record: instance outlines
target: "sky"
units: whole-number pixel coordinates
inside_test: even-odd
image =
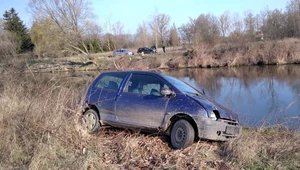
[[[91,6],[96,16],[95,22],[105,29],[104,25],[109,21],[112,24],[120,21],[124,26],[124,31],[130,33],[135,33],[137,28],[140,23],[149,21],[155,12],[168,14],[171,18],[171,24],[175,23],[177,27],[181,26],[189,21],[189,17],[196,18],[201,14],[206,14],[210,13],[216,16],[219,16],[226,11],[228,11],[232,14],[239,13],[240,17],[243,17],[245,11],[249,11],[255,14],[259,13],[266,8],[271,10],[275,9],[284,10],[286,5],[290,0],[150,0],[146,1],[140,0],[91,0],[92,4]],[[0,8],[1,18],[5,11],[13,7],[18,13],[20,18],[25,24],[29,28],[32,24],[31,14],[27,11],[29,0],[0,0]]]

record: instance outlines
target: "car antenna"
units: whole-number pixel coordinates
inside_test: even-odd
[[[206,95],[205,92],[204,88],[202,88],[202,92],[205,96]]]

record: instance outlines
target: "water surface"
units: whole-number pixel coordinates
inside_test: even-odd
[[[186,82],[200,90],[204,89],[206,94],[207,95],[223,105],[238,113],[239,114],[241,123],[245,126],[246,125],[260,127],[279,125],[287,126],[295,129],[299,129],[300,121],[300,65],[287,65],[285,66],[270,66],[264,67],[254,66],[248,67],[226,68],[198,69],[186,69],[165,71],[164,73],[178,78]]]

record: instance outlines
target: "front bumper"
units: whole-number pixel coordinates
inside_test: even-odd
[[[232,140],[237,138],[241,135],[242,129],[242,127],[237,122],[230,120],[219,119],[215,121],[216,120],[212,120],[209,118],[205,118],[201,117],[197,122],[198,128],[198,137],[202,139],[205,139],[219,141],[225,141]]]

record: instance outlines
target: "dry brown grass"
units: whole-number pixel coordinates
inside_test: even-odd
[[[300,44],[298,39],[283,39],[285,40],[275,41],[253,42],[238,44],[230,43],[217,45],[214,47],[198,46],[191,49],[184,55],[173,55],[172,60],[167,63],[171,68],[175,66],[180,68],[185,67],[215,67],[234,66],[257,65],[263,65],[292,64],[300,62]]]
[[[260,129],[254,130],[244,129],[242,137],[235,141],[230,143],[226,143],[223,150],[227,159],[234,162],[239,167],[246,167],[246,169],[254,168],[259,169],[300,169],[300,134],[296,132],[292,132],[286,129],[276,128],[269,128],[267,129]]]
[[[79,79],[55,74],[39,77],[26,74],[11,74],[2,75],[0,82],[0,169],[230,169],[253,168],[263,168],[267,167],[274,169],[278,167],[288,169],[299,168],[299,133],[281,129],[265,130],[246,130],[239,140],[229,143],[199,141],[184,150],[172,150],[169,146],[167,137],[156,134],[147,134],[115,128],[104,128],[94,135],[86,134],[82,129],[79,121],[81,109],[80,99],[92,77],[83,77]]]

